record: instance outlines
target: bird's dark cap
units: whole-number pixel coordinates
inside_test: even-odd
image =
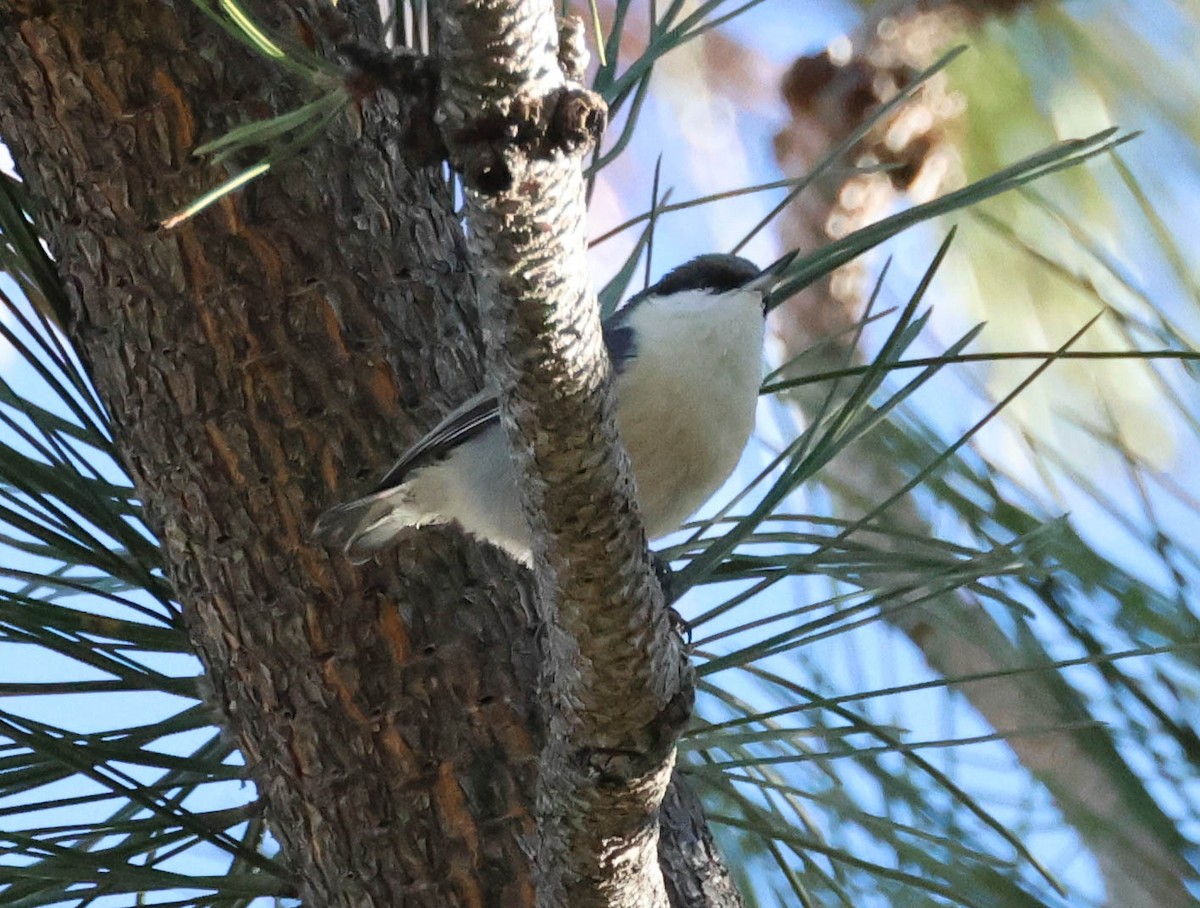
[[[719,293],[736,289],[744,286],[760,275],[760,269],[752,262],[736,255],[716,253],[701,255],[670,271],[647,291],[648,295],[663,296],[691,290],[707,290]]]

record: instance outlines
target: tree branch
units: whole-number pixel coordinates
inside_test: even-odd
[[[652,573],[625,454],[617,438],[608,360],[603,349],[596,301],[587,278],[581,126],[595,117],[593,100],[568,78],[581,67],[559,63],[559,36],[551,0],[447,0],[439,5],[437,52],[442,74],[441,122],[452,164],[464,176],[469,253],[482,290],[489,362],[503,390],[504,410],[515,452],[528,471],[524,503],[534,534],[541,621],[545,622],[543,678],[548,726],[539,777],[539,898],[541,905],[666,905],[656,854],[659,810],[674,760],[674,742],[691,709],[690,671]]]

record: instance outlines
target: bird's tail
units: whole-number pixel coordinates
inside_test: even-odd
[[[372,494],[334,507],[321,514],[313,528],[313,535],[325,545],[342,550],[354,563],[365,562],[395,538],[402,529],[418,524],[417,515],[410,509],[411,491],[401,486]]]

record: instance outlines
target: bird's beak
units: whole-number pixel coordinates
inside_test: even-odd
[[[758,275],[745,285],[743,289],[767,291],[771,289],[780,279],[799,254],[799,250],[792,250],[784,255],[774,262],[763,269]]]

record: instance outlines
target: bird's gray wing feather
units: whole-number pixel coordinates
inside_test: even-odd
[[[402,484],[412,471],[444,457],[460,445],[499,422],[499,399],[494,391],[486,390],[478,393],[447,415],[439,424],[405,452],[374,489],[374,493],[386,491]],[[633,332],[623,321],[620,310],[603,327],[603,339],[618,376],[635,354]]]
[[[433,429],[406,451],[383,478],[374,491],[378,493],[395,487],[403,483],[412,470],[441,458],[458,446],[493,425],[498,424],[499,416],[499,401],[494,391],[487,390],[478,393],[450,413]]]

